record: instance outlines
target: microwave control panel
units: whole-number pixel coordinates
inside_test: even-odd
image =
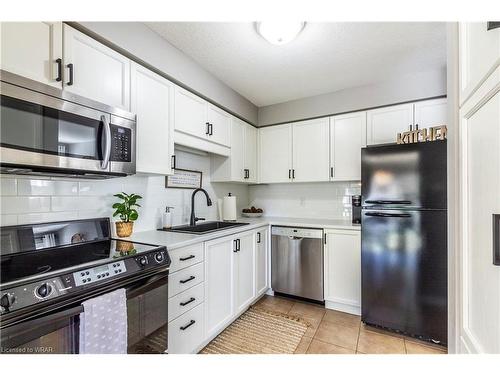
[[[111,125],[111,154],[110,161],[127,162],[131,162],[132,142],[132,133],[131,129],[114,125]]]

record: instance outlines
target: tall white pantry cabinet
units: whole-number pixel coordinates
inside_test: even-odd
[[[459,245],[459,265],[460,273],[458,291],[459,298],[458,325],[459,336],[458,351],[464,353],[500,353],[500,219],[496,221],[500,213],[500,28],[488,30],[486,22],[459,23],[459,100],[460,104],[458,136],[459,142],[459,176],[460,180],[459,199],[460,212]]]

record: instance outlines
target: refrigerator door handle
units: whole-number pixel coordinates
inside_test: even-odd
[[[500,266],[500,214],[493,214],[493,264],[497,266]]]
[[[377,217],[386,217],[403,218],[407,218],[411,217],[411,214],[403,213],[399,214],[393,213],[372,212],[366,212],[365,214],[366,216]]]
[[[408,205],[412,203],[411,201],[405,200],[366,200],[365,203],[368,204],[404,204]]]

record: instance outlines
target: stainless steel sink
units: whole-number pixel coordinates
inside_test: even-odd
[[[204,234],[221,230],[227,229],[233,227],[247,225],[250,223],[232,222],[225,222],[215,221],[213,222],[208,222],[192,226],[190,225],[175,226],[170,229],[163,229],[161,230],[172,232],[186,233],[195,234]]]

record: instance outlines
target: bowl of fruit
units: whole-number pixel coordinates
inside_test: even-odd
[[[261,208],[257,208],[253,206],[250,208],[246,208],[242,210],[242,216],[252,218],[260,217],[263,215],[263,211]]]

